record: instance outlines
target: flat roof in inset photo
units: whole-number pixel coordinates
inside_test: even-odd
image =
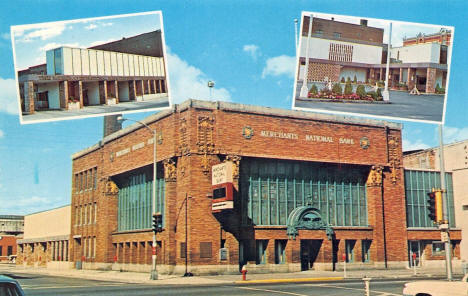
[[[297,54],[294,92],[293,109],[308,110],[329,113],[376,117],[380,118],[439,123],[443,123],[446,103],[454,28],[450,26],[434,25],[310,12],[302,12],[300,36]]]
[[[62,120],[106,115],[167,109],[171,106],[162,16],[160,11],[149,12],[36,24],[12,26],[11,31],[17,86],[17,98],[21,124]]]

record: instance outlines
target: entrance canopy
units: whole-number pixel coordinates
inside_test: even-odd
[[[293,210],[288,217],[287,222],[287,233],[289,238],[295,239],[298,234],[298,230],[325,230],[328,238],[331,240],[334,232],[330,225],[324,223],[320,214],[319,210],[313,207],[307,205],[298,207]]]

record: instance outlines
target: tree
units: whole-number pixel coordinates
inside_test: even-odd
[[[344,94],[347,95],[351,95],[353,92],[353,87],[350,81],[349,81],[347,82],[346,82],[344,90]]]
[[[364,98],[366,95],[366,93],[364,85],[358,85],[356,90],[356,94],[360,96],[362,98]]]
[[[342,88],[340,83],[335,83],[332,88],[333,93],[340,94],[341,96],[342,92]]]
[[[312,86],[309,91],[311,94],[317,94],[318,92],[317,86],[314,84],[312,84]]]

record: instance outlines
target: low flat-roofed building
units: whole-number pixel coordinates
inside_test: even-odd
[[[58,208],[31,214],[25,216],[24,221],[24,234],[23,239],[18,240],[17,264],[36,266],[45,266],[55,268],[68,267],[69,251],[69,242],[71,227],[71,208],[69,204]]]

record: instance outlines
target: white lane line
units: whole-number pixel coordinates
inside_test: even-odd
[[[324,284],[317,284],[319,285],[314,285],[316,286],[339,289],[350,290],[361,291],[365,292],[365,289],[361,288],[362,289],[356,288],[344,287],[340,286],[336,286]],[[371,288],[369,292],[378,293],[383,296],[383,295],[388,296],[401,296],[401,294],[395,294],[388,292],[381,291],[375,290]],[[313,285],[307,285],[310,286],[315,286]]]
[[[237,287],[240,289],[253,290],[266,292],[270,293],[274,293],[290,295],[299,296],[308,296],[310,295],[294,293],[290,292],[281,291],[265,289],[256,288],[248,287]]]
[[[126,285],[124,284],[107,284],[103,285],[78,285],[72,286],[74,285],[53,286],[37,286],[21,285],[22,288],[26,290],[26,289],[30,290],[41,289],[51,289],[70,288],[88,288],[95,287],[100,286],[98,287],[113,286],[117,286]]]

